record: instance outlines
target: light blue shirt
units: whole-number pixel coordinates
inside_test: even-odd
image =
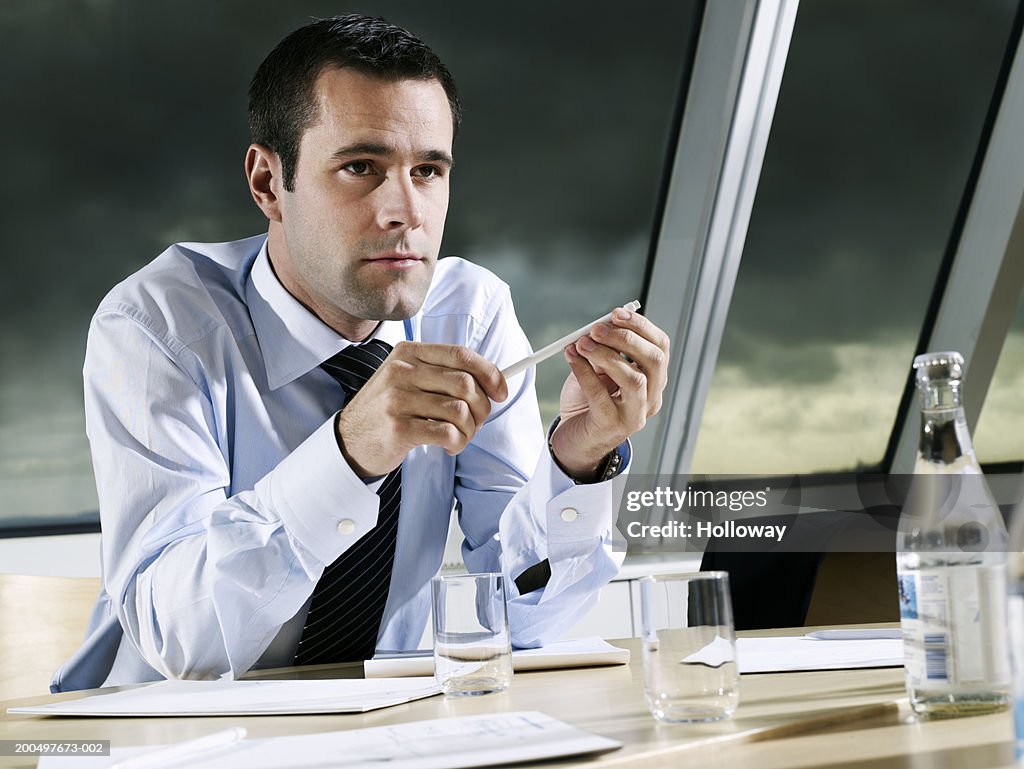
[[[203,679],[292,664],[312,592],[323,570],[376,524],[379,500],[373,488],[354,474],[336,445],[333,422],[345,396],[319,364],[349,344],[293,298],[278,281],[268,261],[265,235],[231,243],[175,245],[112,290],[98,308],[90,328],[84,371],[86,418],[100,502],[103,582],[84,645],[53,677],[53,691],[171,678]],[[494,405],[487,421],[464,451],[452,458],[438,447],[421,446],[406,456],[394,567],[378,640],[379,650],[417,647],[429,616],[430,580],[441,566],[453,501],[461,503],[462,554],[469,570],[505,572],[513,644],[532,647],[555,639],[593,606],[597,590],[618,572],[624,553],[613,547],[612,482],[576,486],[552,461],[544,439],[531,371],[510,379],[508,401]],[[487,270],[452,256],[439,262],[422,310],[408,321],[383,321],[375,336],[394,344],[404,339],[465,345],[503,368],[531,352],[515,316],[508,287]],[[513,578],[547,558],[552,572],[546,587],[519,596]],[[619,448],[628,464],[629,446]]]

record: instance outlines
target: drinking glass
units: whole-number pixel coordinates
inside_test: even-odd
[[[479,695],[502,691],[510,685],[513,672],[503,575],[496,573],[437,576],[432,582],[435,677],[446,695]]]
[[[658,720],[668,722],[696,722],[715,721],[730,717],[735,712],[739,699],[739,675],[736,660],[735,636],[727,572],[712,571],[690,574],[662,575],[644,578],[640,581],[643,630],[642,644],[645,699],[650,711]]]

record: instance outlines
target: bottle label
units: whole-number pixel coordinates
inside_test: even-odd
[[[1013,676],[1013,682],[1015,741],[1015,756],[1018,762],[1024,757],[1024,594],[1018,592],[1024,585],[1017,584],[1015,591],[1009,595],[1007,605],[1010,648]]]
[[[952,565],[901,571],[898,578],[906,673],[911,687],[934,692],[993,686],[1006,688],[1011,683],[1006,635],[1006,565],[995,565]]]

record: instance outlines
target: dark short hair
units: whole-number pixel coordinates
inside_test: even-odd
[[[281,41],[259,66],[250,84],[248,109],[251,141],[276,152],[281,159],[285,190],[293,191],[300,142],[304,133],[318,118],[314,86],[322,72],[329,68],[348,68],[363,74],[391,82],[405,79],[438,80],[447,96],[453,118],[453,132],[457,133],[461,120],[461,109],[454,80],[447,68],[427,45],[407,31],[382,19],[356,14],[348,14],[315,21],[294,31]]]

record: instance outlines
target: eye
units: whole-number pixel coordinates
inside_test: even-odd
[[[372,173],[372,165],[366,161],[353,161],[342,166],[342,170],[346,171],[351,174],[357,176],[365,176]]]
[[[443,176],[443,170],[441,167],[432,165],[428,165],[424,166],[421,166],[414,169],[414,175],[423,179],[435,179]]]

